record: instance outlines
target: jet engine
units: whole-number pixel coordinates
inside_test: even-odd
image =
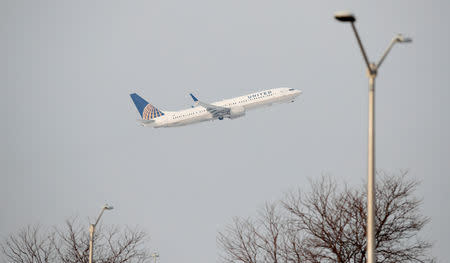
[[[237,107],[232,107],[230,110],[230,114],[229,118],[232,119],[238,118],[244,116],[245,114],[245,108],[241,106],[235,106]]]

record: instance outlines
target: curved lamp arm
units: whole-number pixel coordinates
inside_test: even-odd
[[[388,54],[396,43],[408,43],[412,42],[412,39],[403,37],[401,34],[399,34],[393,38],[385,51],[379,61],[376,65],[377,70],[381,65],[382,63],[385,59]]]

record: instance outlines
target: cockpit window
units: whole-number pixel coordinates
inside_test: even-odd
[[[294,91],[295,89],[294,88],[290,88],[289,91]]]

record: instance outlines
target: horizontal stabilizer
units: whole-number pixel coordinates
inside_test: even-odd
[[[156,121],[153,119],[147,120],[141,119],[137,119],[137,123],[138,121],[142,126],[146,126],[154,123]]]

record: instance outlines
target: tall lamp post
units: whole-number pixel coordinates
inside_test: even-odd
[[[405,43],[412,42],[411,38],[406,38],[399,34],[393,38],[389,45],[380,59],[376,64],[370,62],[367,56],[358,33],[354,24],[356,20],[355,16],[352,13],[345,11],[335,12],[334,18],[341,22],[350,22],[351,25],[364,59],[367,69],[367,73],[369,80],[369,91],[368,130],[368,170],[367,201],[367,262],[372,263],[376,262],[375,257],[376,252],[375,249],[375,216],[374,212],[375,200],[375,79],[377,75],[377,72],[382,63],[392,48],[396,43]]]
[[[93,255],[93,240],[94,236],[95,228],[99,221],[102,215],[105,210],[112,210],[113,208],[113,206],[108,206],[110,205],[105,204],[102,208],[100,213],[97,219],[94,224],[90,224],[89,232],[90,232],[89,252],[89,263],[92,263]]]

